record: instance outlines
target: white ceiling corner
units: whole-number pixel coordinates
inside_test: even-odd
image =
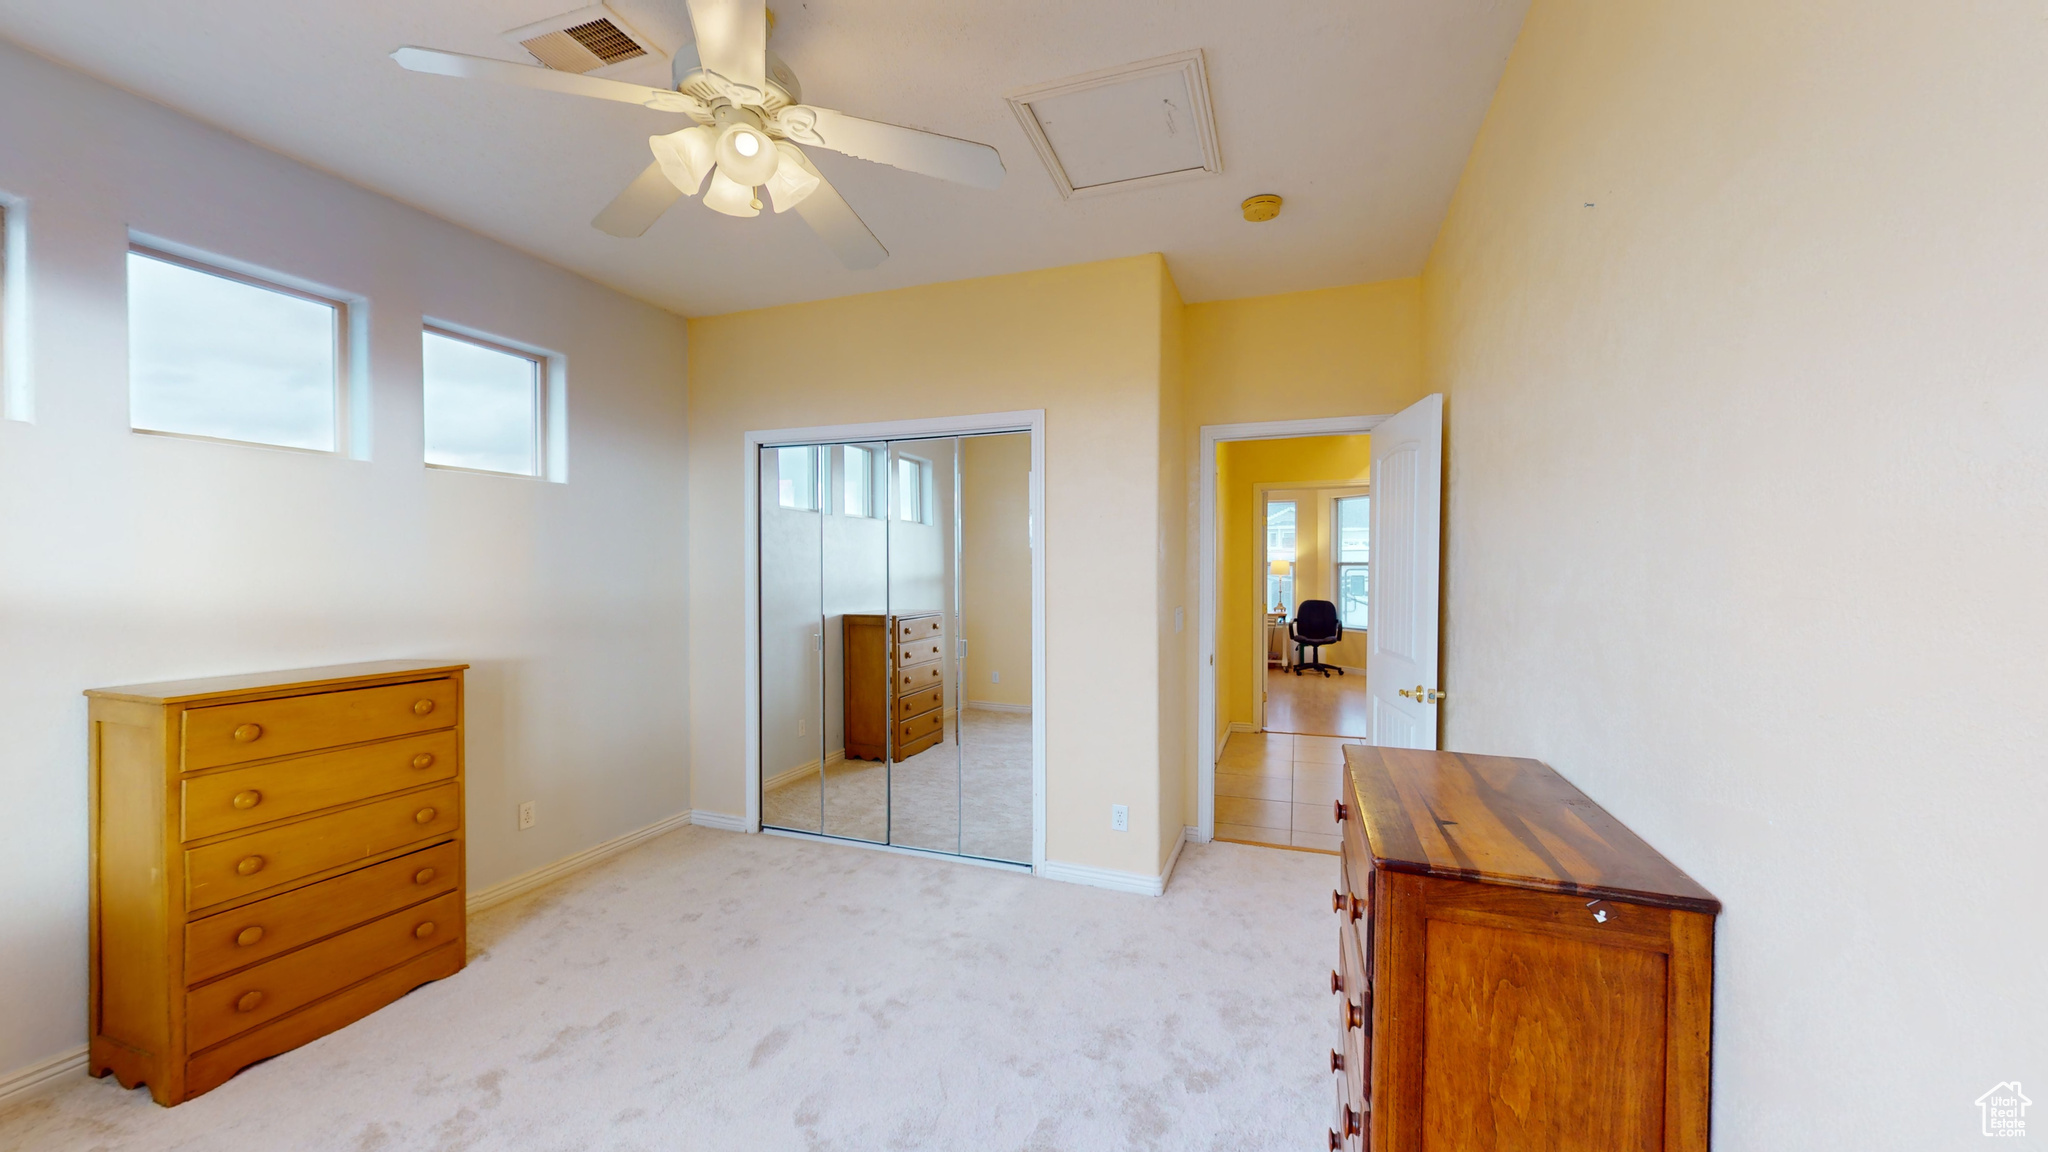
[[[963,187],[829,153],[816,163],[893,255],[874,271],[847,271],[798,218],[727,219],[685,199],[636,241],[596,232],[588,222],[647,164],[646,136],[681,126],[676,117],[637,107],[405,72],[387,54],[406,43],[529,63],[502,34],[578,6],[575,0],[354,0],[347,4],[280,4],[272,0],[0,0],[0,36],[248,138],[675,311],[697,315],[1161,251],[1186,300],[1216,300],[1419,274],[1518,32],[1529,0],[1272,0],[1248,10],[1239,0],[1167,0],[1120,6],[1085,0],[778,0],[772,48],[799,74],[806,102],[994,145],[1003,156],[1008,179],[994,192]],[[1222,171],[1066,199],[1042,168],[1035,144],[1004,94],[1191,47],[1201,49]],[[608,0],[621,19],[666,53],[690,41],[683,0]],[[1288,212],[1269,224],[1244,223],[1238,202],[1263,191],[1285,195]]]

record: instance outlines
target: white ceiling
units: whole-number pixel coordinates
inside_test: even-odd
[[[962,187],[813,149],[818,165],[893,255],[876,271],[845,271],[795,215],[728,219],[685,199],[638,241],[611,238],[587,223],[650,160],[644,137],[687,125],[687,120],[625,105],[404,72],[386,54],[405,43],[519,61],[525,55],[498,34],[582,5],[583,0],[204,0],[0,0],[0,35],[179,110],[680,313],[697,315],[1161,251],[1187,300],[1225,299],[1419,274],[1526,11],[1528,0],[855,0],[770,1],[778,23],[770,44],[800,77],[806,102],[985,142],[1000,150],[1010,176],[998,192]],[[1224,171],[1188,181],[1063,201],[1003,99],[1005,91],[1191,48],[1204,49]],[[689,39],[682,0],[613,0],[624,19],[668,49]],[[1238,202],[1263,191],[1286,197],[1284,215],[1269,224],[1244,223]]]

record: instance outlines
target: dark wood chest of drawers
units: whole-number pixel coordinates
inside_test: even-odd
[[[89,691],[92,846],[89,1072],[131,1087],[146,1082],[156,1102],[170,1106],[210,1090],[246,1066],[326,1034],[465,964],[463,664],[392,662]]]
[[[845,758],[859,760],[882,760],[887,754],[899,763],[939,743],[943,736],[945,618],[939,612],[901,615],[849,614],[843,617]]]
[[[1342,836],[1339,884],[1332,901],[1339,923],[1338,968],[1330,975],[1342,1044],[1329,1055],[1338,1105],[1328,1144],[1332,1150],[1612,1152],[1706,1152],[1708,1136],[1713,931],[1719,902],[1554,771],[1534,760],[1353,745],[1346,748],[1346,787],[1336,812]]]

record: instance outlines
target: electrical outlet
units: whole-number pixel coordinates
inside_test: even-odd
[[[797,735],[800,737],[807,735],[807,719],[799,719],[797,722]]]
[[[1112,805],[1112,829],[1116,831],[1128,831],[1128,805]]]
[[[530,800],[520,804],[518,810],[518,828],[522,830],[533,827],[536,821],[535,812],[535,802]]]
[[[1001,682],[1000,677],[1000,672],[997,670],[991,670],[990,675],[991,683],[998,684]]]

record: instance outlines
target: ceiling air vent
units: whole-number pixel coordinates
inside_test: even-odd
[[[601,3],[506,32],[505,38],[525,49],[542,64],[553,70],[583,74],[661,53]]]

